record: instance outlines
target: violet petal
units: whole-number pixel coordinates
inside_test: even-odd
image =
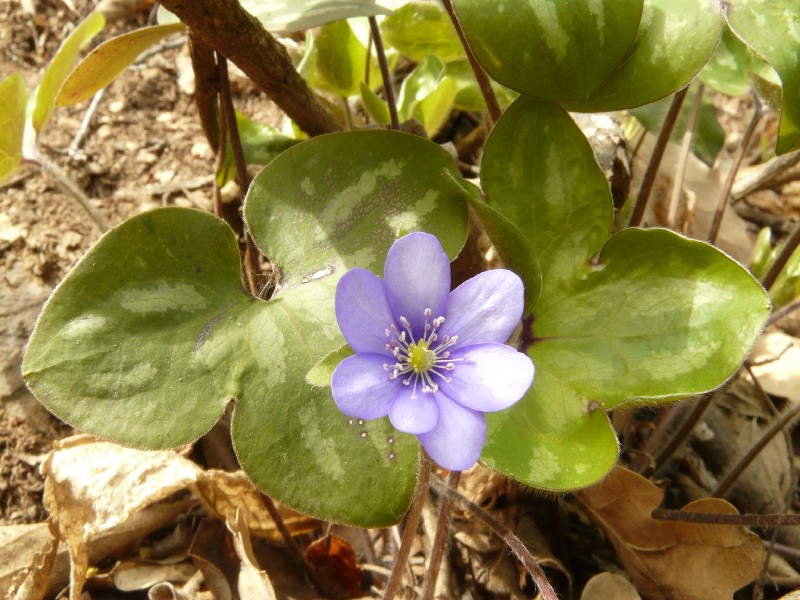
[[[426,308],[431,308],[433,318],[443,315],[450,291],[450,262],[437,238],[429,234],[418,232],[408,235],[395,242],[388,252],[384,272],[384,277],[387,293],[391,307],[397,317],[404,316],[410,322],[415,338],[419,338],[423,331],[425,319],[423,313]]]
[[[369,353],[361,353],[343,359],[334,371],[331,382],[332,395],[337,406],[346,415],[362,419],[373,419],[387,416],[392,402],[397,393],[398,387],[403,385],[400,379],[389,380],[389,372],[382,367],[388,358],[384,355]]]
[[[439,419],[437,425],[429,432],[418,435],[418,439],[433,460],[442,467],[450,470],[461,471],[473,466],[480,456],[486,437],[486,420],[483,413],[466,408],[440,392],[436,396],[439,407]]]
[[[416,434],[428,432],[436,426],[439,418],[438,405],[433,393],[423,393],[417,388],[416,397],[412,398],[413,386],[401,385],[391,405],[389,416],[394,427],[399,430],[408,433]]]
[[[383,281],[371,272],[361,268],[353,268],[343,275],[337,285],[335,297],[335,310],[338,324],[347,342],[356,353],[369,352],[389,354],[385,347],[389,339],[384,332],[395,321],[387,297]]]
[[[508,346],[497,343],[473,345],[453,350],[448,360],[455,365],[454,371],[446,373],[452,381],[440,383],[440,389],[454,400],[466,407],[483,412],[491,412],[505,409],[517,402],[525,393],[531,385],[534,375],[534,365],[528,356]]]
[[[521,318],[524,304],[524,290],[522,280],[513,272],[503,269],[499,269],[481,273],[463,283],[450,294],[445,315],[445,322],[438,331],[439,337],[458,335],[458,346],[464,346],[479,343],[492,342],[503,343],[508,340]]]

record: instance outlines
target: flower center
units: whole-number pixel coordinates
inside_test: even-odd
[[[407,317],[400,316],[401,328],[393,323],[384,332],[390,340],[386,345],[386,349],[393,354],[397,361],[394,365],[384,364],[384,369],[390,371],[389,379],[395,379],[402,376],[404,385],[413,385],[412,397],[415,399],[418,383],[423,393],[435,393],[439,387],[439,380],[446,382],[452,381],[447,373],[454,371],[456,359],[449,360],[451,348],[457,343],[458,336],[444,336],[440,339],[436,331],[444,322],[445,318],[440,316],[430,320],[432,312],[428,307],[424,312],[425,321],[422,336],[416,340]]]
[[[421,341],[408,346],[408,363],[414,373],[428,372],[436,363],[436,353],[429,349],[429,343]]]

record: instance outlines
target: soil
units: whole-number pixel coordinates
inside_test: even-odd
[[[160,206],[175,205],[210,210],[212,205],[211,174],[214,168],[214,155],[200,127],[193,100],[193,82],[185,36],[176,36],[152,50],[107,87],[77,151],[70,150],[87,112],[89,100],[71,107],[56,108],[40,139],[40,150],[89,196],[93,205],[112,226],[137,213]],[[34,166],[19,170],[0,186],[0,328],[6,353],[0,369],[0,476],[0,524],[39,521],[43,516],[41,505],[42,480],[37,471],[37,458],[50,450],[52,441],[71,432],[54,418],[27,392],[19,372],[24,344],[46,297],[101,234],[94,222],[71,196],[63,192],[53,177]],[[72,3],[50,0],[32,2],[0,1],[0,80],[16,72],[22,75],[31,94],[60,43],[95,3],[79,0]],[[275,119],[275,106],[234,70],[232,79],[237,109],[258,120]],[[145,3],[117,2],[119,19],[108,24],[92,43],[97,43],[145,24],[150,6]]]

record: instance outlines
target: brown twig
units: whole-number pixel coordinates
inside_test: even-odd
[[[653,185],[665,151],[669,141],[682,105],[688,90],[688,86],[676,92],[666,116],[645,172],[638,196],[629,223],[630,228],[641,225]]]
[[[463,28],[450,0],[441,0],[444,7],[458,35],[485,101],[493,122],[496,123],[499,119],[501,115],[501,110],[496,96],[486,73],[477,60],[466,37]]]
[[[704,85],[700,83],[697,88],[688,120],[682,141],[668,212],[667,221],[667,226],[673,229],[678,230],[677,218],[681,195],[683,188],[688,160],[691,151],[700,108],[702,104],[702,99],[704,91]]]
[[[434,539],[423,587],[422,600],[433,600],[442,560],[449,530],[452,503],[449,497],[443,495],[441,498]],[[458,471],[451,471],[448,476],[447,481],[447,486],[456,490],[461,473]]]
[[[771,514],[767,515],[746,513],[739,514],[721,513],[708,513],[669,509],[657,508],[651,514],[652,518],[659,520],[722,525],[733,525],[763,528],[782,526],[800,526],[800,514]]]
[[[753,116],[744,134],[727,177],[717,205],[709,231],[708,238],[709,243],[715,244],[718,235],[725,209],[729,204],[731,192],[736,176],[762,114],[762,110],[760,101],[756,97],[755,102],[755,107]]]
[[[162,5],[176,15],[216,50],[234,63],[257,85],[304,131],[312,136],[340,130],[341,126],[295,69],[286,50],[271,34],[267,32],[256,18],[244,10],[238,2],[220,2],[216,0],[163,0]]]
[[[410,508],[406,518],[402,539],[391,574],[384,593],[384,600],[393,600],[401,584],[404,570],[408,562],[413,542],[416,535],[419,522],[428,488],[428,484],[431,467],[431,460],[423,450],[420,456],[419,476],[417,480]]]
[[[369,21],[371,33],[371,38],[374,42],[383,81],[383,85],[387,103],[390,113],[392,130],[400,130],[400,125],[395,96],[391,80],[391,75],[386,57],[380,29],[375,16],[370,16]]]
[[[721,498],[729,491],[743,471],[750,465],[752,461],[775,436],[796,419],[800,416],[800,402],[790,409],[784,412],[772,425],[737,464],[720,484],[713,494],[713,497]]]
[[[433,486],[439,493],[449,498],[467,510],[474,516],[488,526],[494,533],[499,536],[521,562],[531,576],[545,600],[558,600],[557,595],[541,568],[519,538],[506,528],[489,513],[441,481],[434,479]]]
[[[78,186],[56,163],[52,161],[44,154],[38,153],[36,159],[42,170],[51,175],[53,179],[63,191],[71,196],[83,209],[103,234],[109,230],[109,224],[105,219],[91,204],[89,197]]]
[[[766,328],[776,323],[790,314],[800,308],[800,300],[797,300],[792,303],[783,307],[772,314],[767,322]]]

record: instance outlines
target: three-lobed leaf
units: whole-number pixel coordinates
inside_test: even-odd
[[[158,449],[187,443],[206,432],[233,401],[232,438],[241,465],[258,486],[285,503],[319,518],[368,526],[385,526],[397,521],[407,509],[416,478],[419,447],[415,437],[395,433],[387,419],[365,423],[347,417],[337,410],[329,390],[308,374],[344,342],[335,319],[333,297],[338,278],[349,268],[360,266],[379,272],[391,242],[410,231],[423,229],[437,235],[451,258],[459,252],[466,234],[466,195],[451,184],[456,168],[448,153],[426,140],[396,131],[361,131],[322,136],[295,146],[272,161],[251,184],[245,204],[245,217],[255,242],[271,258],[279,286],[269,302],[254,298],[242,290],[237,240],[226,223],[208,214],[179,208],[162,209],[134,217],[105,235],[59,286],[41,314],[23,361],[23,372],[32,390],[55,413],[78,428],[127,445]]]
[[[603,410],[626,403],[659,402],[715,388],[732,375],[762,328],[770,307],[766,293],[747,271],[712,246],[663,230],[626,229],[608,240],[612,210],[610,193],[586,139],[560,105],[521,97],[503,115],[486,143],[481,172],[489,206],[516,224],[535,252],[542,274],[541,291],[521,338],[538,371],[531,389],[510,410],[488,415],[489,431],[483,459],[489,466],[533,486],[561,491],[587,486],[604,476],[616,460],[617,442]]]

